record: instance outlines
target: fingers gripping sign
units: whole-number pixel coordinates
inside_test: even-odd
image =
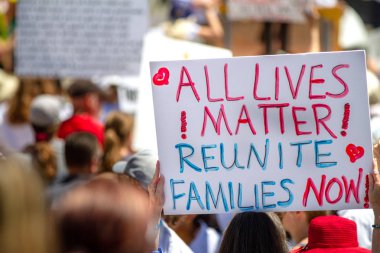
[[[165,197],[164,196],[164,188],[163,190],[164,184],[164,176],[160,174],[160,165],[159,161],[157,161],[155,174],[150,184],[148,189],[149,193],[150,205],[150,209],[152,212],[152,216],[157,217],[159,218],[161,214],[164,202]]]
[[[156,249],[158,246],[158,242],[161,223],[161,214],[163,209],[164,201],[164,189],[163,191],[164,183],[164,176],[160,174],[160,166],[159,161],[157,161],[155,174],[148,188],[149,196],[149,204],[150,218],[146,234],[146,237],[150,245],[152,245],[150,249]]]

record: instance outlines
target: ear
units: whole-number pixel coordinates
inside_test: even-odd
[[[97,158],[93,158],[91,162],[91,164],[89,170],[90,173],[93,174],[97,173],[99,169],[98,166],[99,168],[99,159]]]

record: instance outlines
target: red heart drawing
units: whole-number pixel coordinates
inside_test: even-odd
[[[153,77],[153,82],[154,84],[159,86],[164,85],[168,85],[169,81],[169,76],[170,74],[168,69],[164,67],[163,67],[158,70],[158,71]]]
[[[364,148],[360,146],[356,146],[353,144],[349,144],[348,146],[347,144],[346,151],[347,155],[350,157],[350,161],[353,163],[358,159],[360,159],[364,154]]]

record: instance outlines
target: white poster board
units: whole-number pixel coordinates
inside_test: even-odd
[[[221,213],[247,211],[331,210],[369,207],[365,186],[365,175],[371,170],[372,152],[366,80],[365,51],[345,52],[232,58],[226,59],[151,62],[151,81],[153,93],[159,157],[165,181],[165,203],[164,210],[166,214],[205,213]]]
[[[304,13],[307,4],[307,0],[228,0],[228,17],[232,20],[250,20],[278,22],[300,23],[305,21]]]
[[[147,17],[148,13],[148,1],[132,0],[59,0],[50,1],[40,0],[20,0],[17,7],[16,54],[16,71],[18,75],[40,76],[77,77],[87,78],[97,75],[101,76],[108,75],[136,75],[139,71],[143,36],[146,30],[148,23]]]
[[[232,56],[232,52],[227,49],[205,45],[203,44],[170,38],[164,34],[162,30],[158,28],[154,28],[147,33],[144,39],[144,45],[143,49],[140,80],[135,80],[139,87],[138,88],[138,97],[133,144],[134,150],[150,149],[157,153],[156,131],[154,118],[154,114],[152,92],[150,85],[149,62],[151,61],[166,60],[181,60],[194,59],[217,58],[226,58]]]

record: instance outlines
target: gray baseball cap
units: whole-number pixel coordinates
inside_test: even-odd
[[[30,113],[30,119],[31,123],[41,127],[47,127],[51,126],[56,125],[60,122],[59,115],[62,106],[62,102],[58,96],[48,95],[40,95],[33,99],[31,104]]]
[[[115,163],[112,169],[113,173],[125,174],[135,179],[146,189],[148,189],[148,186],[153,178],[155,172],[157,157],[151,150],[142,150],[122,161]]]

